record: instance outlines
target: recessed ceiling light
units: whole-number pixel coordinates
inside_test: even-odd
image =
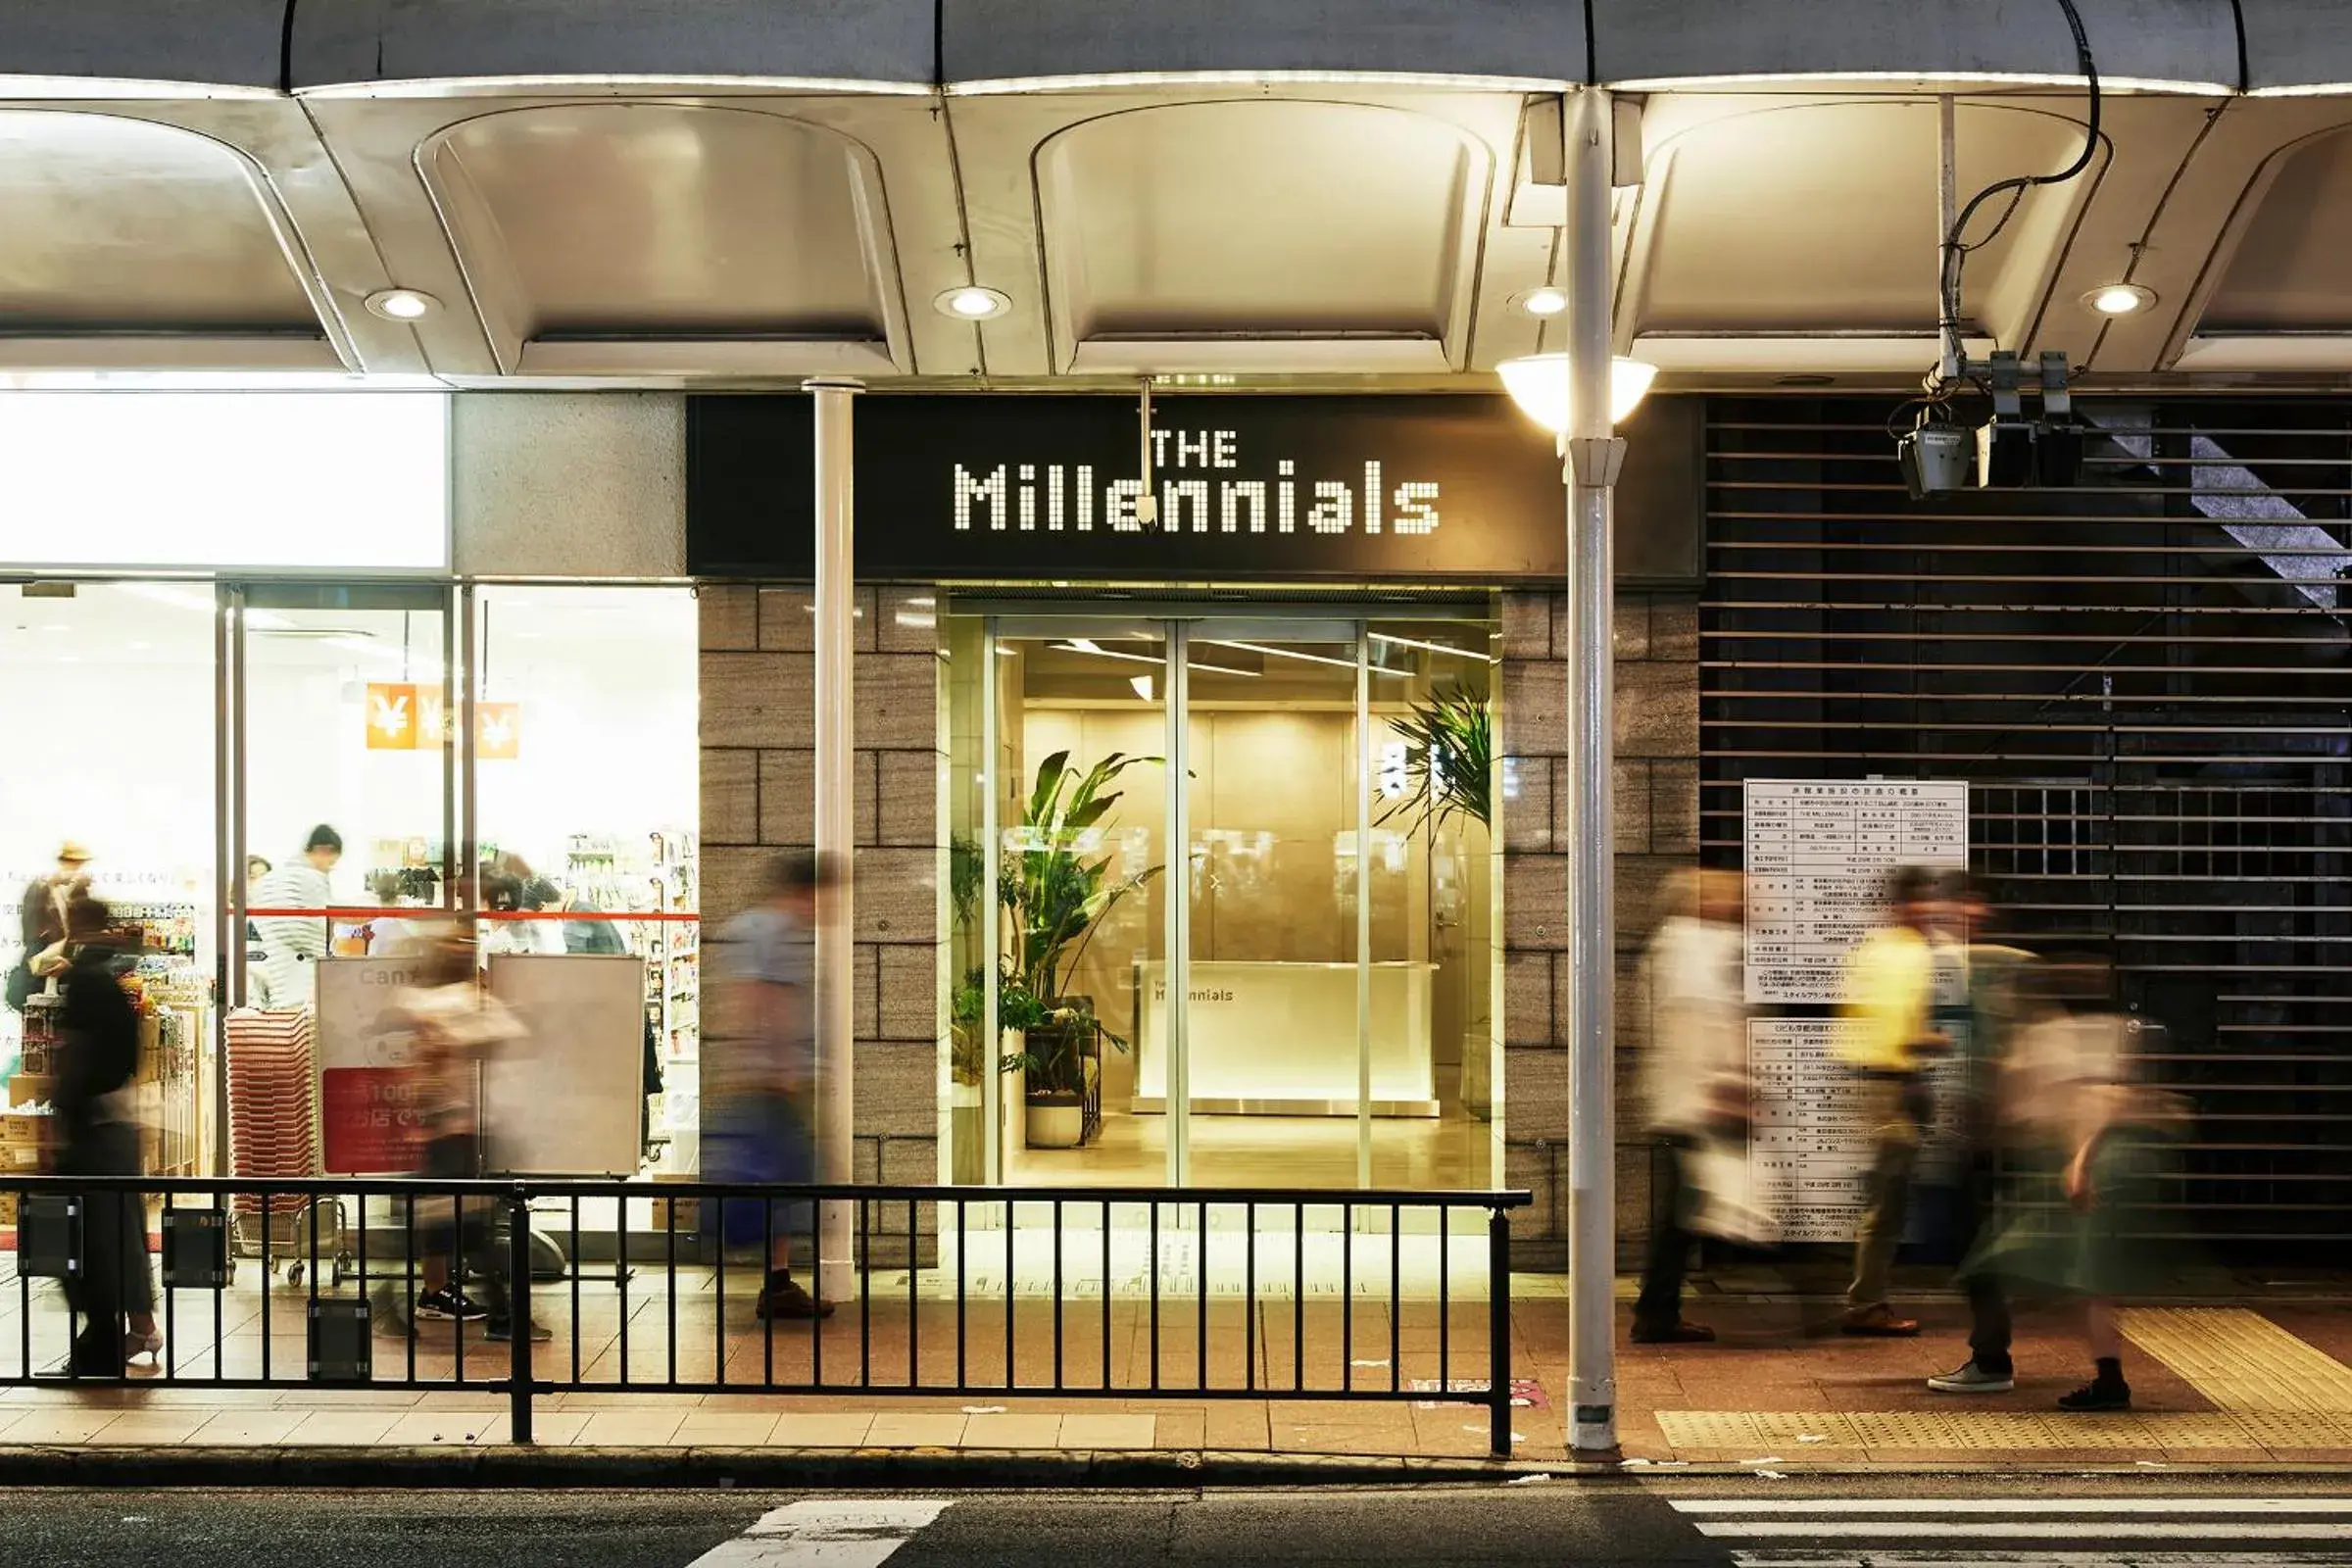
[[[976,321],[996,318],[1008,313],[1011,308],[1011,298],[1001,291],[980,285],[968,285],[944,291],[934,298],[935,309],[952,318]]]
[[[371,313],[383,318],[405,322],[419,320],[437,311],[439,302],[429,295],[417,290],[403,288],[393,288],[376,291],[366,298],[365,304]]]
[[[1524,314],[1546,318],[1564,313],[1570,304],[1565,291],[1555,287],[1546,286],[1521,292],[1512,296],[1509,303]]]
[[[2144,310],[2155,303],[2156,297],[2152,291],[2140,285],[2120,282],[2101,286],[2082,295],[2082,303],[2099,314],[2114,317],[2126,316]]]

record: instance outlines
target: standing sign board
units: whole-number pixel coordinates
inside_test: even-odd
[[[398,1010],[403,990],[415,983],[418,959],[393,957],[335,957],[317,960],[317,1044],[323,1173],[339,1175],[407,1174],[422,1169],[426,1133],[416,1104],[413,1035]]]
[[[1862,1176],[1872,1159],[1875,1137],[1839,1045],[1847,1023],[1826,1013],[1838,1000],[1846,956],[1881,916],[1886,879],[1900,865],[1965,869],[1968,846],[1968,796],[1965,782],[1749,780],[1744,786],[1744,842],[1747,878],[1745,994],[1749,1003],[1806,1008],[1807,1015],[1756,1017],[1748,1023],[1749,1069],[1754,1091],[1749,1188],[1760,1205],[1780,1217],[1783,1241],[1836,1243],[1853,1238],[1863,1210]],[[1960,1084],[1958,1051],[1929,1074],[1933,1110],[1916,1178],[1930,1184],[1950,1178]],[[1938,956],[1936,1001],[1942,1026],[1964,1050],[1966,976],[1956,952]]]
[[[635,956],[499,955],[490,959],[487,989],[516,1014],[524,1036],[486,1062],[483,1079],[490,1164],[500,1175],[631,1175],[641,1163],[641,1113],[644,1102],[645,960]]]

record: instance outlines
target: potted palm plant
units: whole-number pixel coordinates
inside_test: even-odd
[[[1111,753],[1081,773],[1062,750],[1042,761],[1000,870],[998,900],[1010,917],[1015,942],[1000,976],[1000,1027],[1020,1029],[1019,1049],[1007,1049],[1001,1066],[1023,1074],[1025,1133],[1030,1147],[1077,1147],[1085,1138],[1089,1045],[1098,1035],[1122,1051],[1128,1043],[1102,1028],[1090,998],[1072,993],[1080,962],[1102,919],[1123,900],[1145,886],[1162,869],[1155,865],[1123,877],[1112,872],[1117,854],[1105,849],[1110,814],[1122,796],[1113,786],[1128,768],[1161,760]]]

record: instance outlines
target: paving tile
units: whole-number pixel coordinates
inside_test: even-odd
[[[1157,1417],[1135,1414],[1078,1414],[1063,1417],[1058,1445],[1061,1448],[1079,1450],[1145,1449],[1156,1446]]]
[[[789,1412],[778,1419],[765,1444],[772,1446],[852,1448],[864,1446],[876,1418],[869,1413],[817,1414]]]
[[[582,1416],[579,1434],[572,1440],[575,1446],[650,1446],[666,1445],[685,1419],[685,1411],[635,1410],[624,1409],[568,1413]]]
[[[967,1448],[1004,1449],[1051,1449],[1058,1446],[1064,1421],[1084,1419],[1054,1414],[1016,1414],[1007,1412],[974,1414],[967,1418],[960,1446]]]
[[[122,1416],[118,1409],[38,1409],[27,1412],[14,1421],[5,1434],[7,1444],[14,1446],[75,1445],[91,1442],[98,1432]]]
[[[176,1446],[186,1442],[212,1418],[212,1412],[192,1409],[124,1412],[103,1426],[87,1440],[95,1446]]]
[[[699,1410],[686,1416],[670,1440],[671,1446],[728,1447],[733,1446],[756,1446],[766,1444],[782,1418],[775,1413],[713,1413]]]
[[[969,1418],[961,1414],[904,1413],[894,1411],[875,1416],[864,1440],[867,1446],[904,1446],[952,1447],[958,1444]]]
[[[293,1446],[372,1446],[382,1441],[401,1418],[400,1411],[319,1410],[300,1413],[302,1417],[286,1441]]]
[[[273,1446],[287,1443],[293,1432],[309,1418],[306,1412],[295,1410],[258,1410],[248,1408],[215,1412],[186,1441],[192,1446]]]
[[[506,1414],[488,1415],[475,1411],[413,1412],[397,1417],[377,1443],[379,1446],[466,1446],[509,1442],[509,1419]]]

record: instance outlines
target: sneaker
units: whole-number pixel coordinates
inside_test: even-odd
[[[1896,1317],[1888,1305],[1883,1302],[1869,1307],[1848,1310],[1840,1325],[1841,1333],[1851,1336],[1886,1338],[1916,1338],[1921,1332],[1918,1321]]]
[[[492,1342],[511,1342],[514,1336],[512,1320],[507,1318],[491,1318],[485,1328],[485,1339]],[[547,1325],[534,1319],[528,1323],[527,1336],[531,1343],[538,1344],[553,1341],[553,1330]]]
[[[762,1320],[791,1320],[806,1321],[831,1317],[834,1311],[833,1303],[818,1301],[788,1275],[772,1276],[760,1294],[756,1306],[757,1315]]]
[[[1679,1320],[1671,1324],[1654,1324],[1635,1323],[1630,1334],[1631,1342],[1638,1345],[1702,1344],[1715,1342],[1717,1335],[1713,1329],[1685,1320]]]
[[[1931,1377],[1927,1384],[1932,1391],[1959,1394],[1990,1394],[2011,1392],[2015,1387],[2014,1370],[1991,1371],[1973,1360],[1952,1371]]]
[[[416,1298],[414,1316],[420,1320],[451,1321],[471,1321],[487,1316],[486,1310],[453,1288],[442,1288],[421,1293]]]
[[[2072,1412],[2122,1411],[2131,1408],[2131,1395],[2129,1385],[2119,1380],[2112,1382],[2096,1380],[2059,1398],[2057,1404],[2060,1409]]]

